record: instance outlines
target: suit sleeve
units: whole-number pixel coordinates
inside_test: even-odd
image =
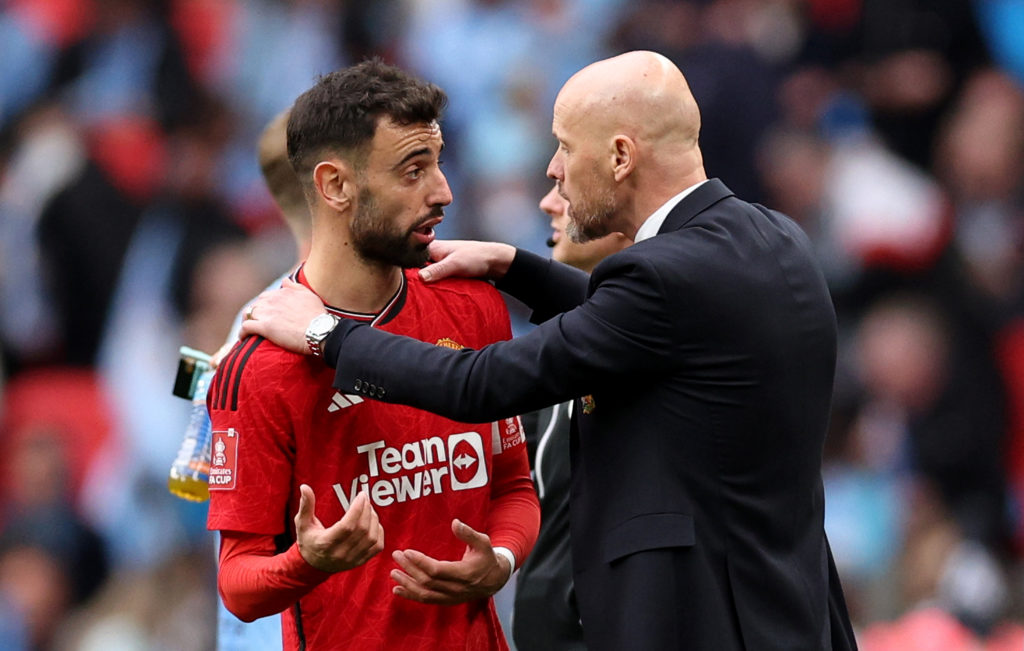
[[[345,319],[325,341],[325,360],[336,368],[334,386],[343,392],[370,395],[384,401],[412,405],[462,422],[482,422],[512,416],[610,387],[617,388],[619,380],[665,373],[676,361],[675,340],[686,336],[685,330],[676,324],[665,302],[663,285],[654,266],[642,256],[623,253],[605,261],[590,297],[574,309],[546,321],[526,335],[473,350],[450,350],[382,332]]]
[[[526,304],[532,311],[531,322],[538,324],[582,304],[586,298],[589,275],[568,265],[522,250],[517,250],[515,258],[504,278],[496,284],[497,288]]]
[[[493,547],[506,547],[514,556],[518,567],[532,549],[538,534],[540,522],[540,508],[530,473],[525,435],[521,419],[513,417],[492,422],[492,445],[493,451],[491,491],[491,502],[486,531]],[[487,286],[487,291],[478,301],[484,313],[481,323],[487,324],[487,333],[482,341],[488,342],[511,340],[512,335],[508,312],[504,301],[496,291]]]

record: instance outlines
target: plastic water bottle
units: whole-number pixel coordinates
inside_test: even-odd
[[[168,485],[169,491],[176,496],[190,501],[201,502],[209,499],[209,476],[211,456],[211,424],[206,405],[206,395],[215,370],[205,370],[197,379],[192,399],[191,416],[181,446],[169,472]]]

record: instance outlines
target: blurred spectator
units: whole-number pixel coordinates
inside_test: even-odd
[[[58,322],[55,299],[46,280],[42,244],[38,236],[38,224],[44,208],[54,194],[80,174],[85,164],[85,147],[66,113],[57,105],[48,104],[39,107],[19,123],[19,139],[5,157],[7,163],[0,168],[0,340],[13,372],[21,367],[55,359],[64,331]]]
[[[1019,307],[1024,294],[1024,85],[997,70],[985,69],[977,72],[970,77],[939,135],[935,164],[936,173],[949,190],[954,203],[955,227],[955,242],[963,260],[971,285],[1002,309]]]
[[[931,300],[901,294],[876,303],[865,316],[858,329],[858,362],[868,403],[864,413],[874,415],[874,425],[863,434],[879,436],[862,444],[875,455],[874,465],[919,476],[935,486],[938,498],[965,537],[999,548],[1006,540],[1005,474],[1003,464],[1005,422],[999,381],[984,377],[977,363],[962,358],[953,325]]]
[[[734,0],[701,1],[647,0],[633,4],[621,23],[612,43],[614,51],[649,49],[666,54],[683,72],[701,108],[701,149],[708,174],[722,178],[737,194],[761,203],[765,198],[755,163],[755,152],[768,128],[777,117],[776,102],[779,74],[774,62],[758,49],[756,26],[780,3],[738,2]]]
[[[814,61],[840,69],[852,87],[866,100],[871,112],[872,123],[891,149],[919,167],[929,168],[937,124],[968,74],[989,59],[987,48],[979,30],[972,0],[814,0],[808,3],[808,15],[813,33],[804,55]]]
[[[48,201],[39,218],[38,228],[45,273],[55,308],[47,317],[58,326],[61,347],[49,361],[88,366],[94,364],[122,262],[145,202],[150,198],[163,161],[163,138],[155,126],[146,120],[127,119],[105,123],[86,135],[88,157],[77,175]]]
[[[88,125],[128,115],[143,116],[165,127],[172,127],[193,113],[196,84],[189,72],[180,40],[170,23],[169,2],[165,0],[96,0],[88,3],[94,11],[90,28],[83,38],[61,51],[55,65],[53,84],[59,88],[64,100],[79,120]]]
[[[77,515],[70,488],[69,448],[74,431],[62,431],[46,417],[21,423],[18,429],[6,432],[10,442],[5,456],[6,500],[0,532],[0,593],[23,623],[28,649],[48,649],[52,635],[72,608],[86,602],[105,580],[109,566],[100,536]]]

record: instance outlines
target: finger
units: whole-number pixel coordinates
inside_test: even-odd
[[[340,529],[352,529],[358,526],[362,519],[368,498],[365,492],[360,491],[355,497],[350,504],[348,509],[344,515],[335,523],[330,528],[331,530]]]
[[[366,545],[369,556],[373,556],[383,550],[384,546],[384,529],[374,508],[372,502],[367,494],[365,509],[360,523],[366,533]]]
[[[413,601],[429,604],[450,604],[456,602],[453,596],[440,591],[428,588],[418,583],[409,576],[399,570],[392,570],[390,576],[396,584],[392,590],[394,595]]]
[[[452,245],[448,241],[442,240],[435,240],[428,245],[428,253],[429,259],[435,262],[439,262],[449,255],[453,249]]]
[[[425,583],[431,580],[434,576],[429,568],[424,566],[421,558],[421,563],[414,562],[413,557],[417,556],[424,557],[422,554],[413,550],[397,550],[392,553],[392,558],[402,569],[406,573],[419,583]]]
[[[239,339],[244,339],[249,336],[256,335],[263,336],[265,333],[265,323],[251,319],[246,320],[242,321],[240,330],[239,331]]]
[[[468,525],[462,522],[458,519],[453,519],[452,524],[452,530],[454,535],[469,546],[475,549],[483,551],[488,551],[492,549],[490,539],[488,535],[478,532]]]
[[[336,522],[326,529],[330,539],[339,542],[346,541],[346,545],[353,549],[368,550],[373,546],[374,541],[369,538],[367,529],[362,528],[363,513],[367,508],[368,497],[365,492],[359,492],[352,501],[347,512]]]
[[[286,289],[293,288],[305,288],[302,284],[294,281],[287,277],[282,280],[281,287]]]
[[[451,272],[450,265],[444,261],[440,261],[419,269],[420,278],[425,282],[435,282],[448,276]]]
[[[366,506],[364,508],[360,518],[360,524],[363,529],[368,531],[372,529],[373,523],[378,521],[377,515],[373,507],[372,501],[369,499],[369,495],[364,492],[366,491],[361,491],[362,494],[366,496],[365,501]]]
[[[399,564],[402,569],[419,581],[435,589],[440,589],[445,582],[451,582],[455,584],[462,584],[468,579],[471,569],[464,561],[444,561],[435,559],[415,550],[399,550],[392,554],[394,561]]]

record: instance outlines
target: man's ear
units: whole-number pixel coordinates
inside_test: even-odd
[[[338,159],[329,159],[318,163],[313,170],[313,179],[317,192],[325,203],[336,211],[343,212],[349,209],[353,204],[356,197],[355,172],[351,165],[345,161]]]
[[[616,135],[612,140],[611,162],[613,175],[615,181],[620,182],[630,175],[637,163],[637,149],[636,144],[630,137],[623,135]]]

